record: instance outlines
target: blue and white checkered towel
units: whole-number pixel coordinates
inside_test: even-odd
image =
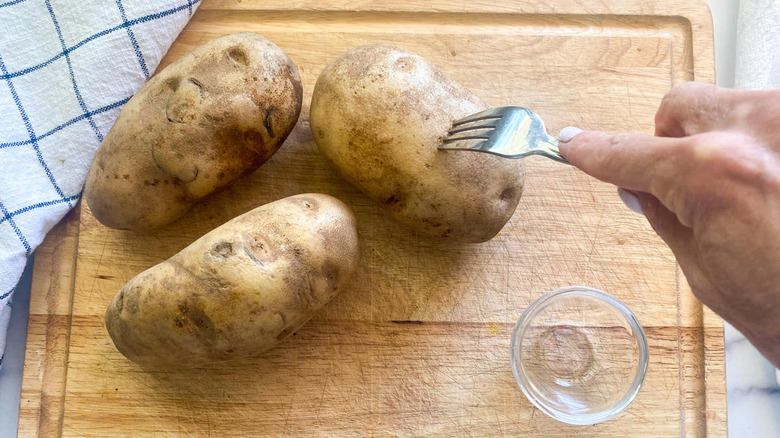
[[[1,367],[13,292],[28,257],[42,241],[45,235],[79,200],[86,175],[94,153],[124,104],[146,82],[201,0],[0,0],[0,363]]]

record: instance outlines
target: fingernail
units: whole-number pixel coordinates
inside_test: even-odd
[[[629,191],[619,187],[617,191],[620,198],[625,205],[631,210],[639,214],[644,214],[638,197],[633,193]]]
[[[578,128],[569,126],[562,129],[559,134],[559,139],[564,142],[568,142],[584,130]]]

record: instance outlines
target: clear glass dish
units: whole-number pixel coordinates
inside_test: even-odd
[[[635,316],[621,301],[605,292],[587,287],[574,286],[560,289],[547,293],[532,304],[520,317],[514,331],[511,344],[511,365],[518,384],[525,395],[535,406],[548,415],[562,422],[578,425],[594,424],[611,419],[627,408],[639,392],[647,371],[648,359],[648,348],[645,335]]]

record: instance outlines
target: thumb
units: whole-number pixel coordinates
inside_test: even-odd
[[[675,149],[680,147],[684,140],[673,138],[663,138],[637,134],[625,134],[611,135],[596,131],[580,131],[575,128],[564,128],[560,134],[559,148],[561,155],[577,168],[598,179],[618,186],[631,191],[651,192],[664,200],[665,192],[678,177],[681,163],[671,156]]]

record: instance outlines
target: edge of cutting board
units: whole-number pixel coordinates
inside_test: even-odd
[[[64,400],[66,389],[72,305],[78,245],[80,203],[49,234],[35,253],[31,298],[18,430],[18,436],[58,437],[62,434]],[[679,374],[681,397],[681,436],[725,436],[727,423],[725,373],[725,357],[722,320],[699,302],[693,295],[684,277],[677,269],[679,318],[678,325],[700,329],[681,333],[679,353],[681,366]],[[683,4],[666,0],[655,3],[632,0],[590,4],[580,3],[570,13],[647,16],[651,15],[681,18],[689,21],[694,79],[714,83],[712,20],[708,6],[700,0]],[[545,1],[536,0],[509,5],[476,1],[469,7],[479,12],[506,12],[507,7],[516,13],[559,13]],[[382,8],[400,8],[411,10],[427,10],[424,2],[396,0],[382,4]],[[327,10],[344,9],[343,2],[328,0],[316,4],[312,2],[311,8]],[[236,0],[206,0],[200,9],[213,9]],[[291,9],[285,1],[264,2],[262,9]],[[241,7],[257,7],[257,0],[247,0]]]

